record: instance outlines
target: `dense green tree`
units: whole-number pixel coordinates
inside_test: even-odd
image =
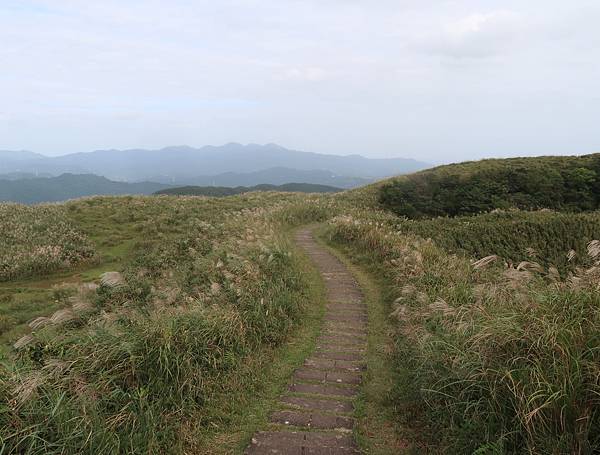
[[[596,210],[600,203],[600,154],[577,157],[542,157],[486,160],[442,166],[395,179],[381,187],[379,198],[381,203],[398,214],[411,218],[468,215],[499,209],[517,208],[527,210],[548,208],[562,211],[575,212]]]

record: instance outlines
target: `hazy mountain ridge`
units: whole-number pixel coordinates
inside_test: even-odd
[[[325,185],[340,188],[353,188],[371,183],[373,179],[337,175],[327,170],[301,170],[282,167],[274,167],[253,172],[243,173],[230,172],[214,175],[199,176],[187,179],[182,179],[176,182],[171,179],[166,179],[160,176],[154,176],[148,179],[149,180],[167,184],[172,184],[202,186],[222,186],[226,187],[247,186],[254,186],[262,184],[281,185],[293,182],[299,182],[311,184]]]
[[[221,146],[205,146],[199,149],[186,146],[167,147],[159,150],[134,149],[126,150],[103,150],[52,157],[48,157],[30,152],[0,152],[0,173],[20,172],[61,174],[66,173],[86,174],[90,173],[100,175],[113,180],[136,181],[153,180],[159,177],[161,181],[188,182],[199,176],[217,175],[227,173],[250,173],[272,168],[288,168],[303,171],[328,171],[335,175],[373,179],[411,172],[429,167],[429,164],[405,158],[371,159],[356,155],[340,156],[290,150],[275,144],[260,145],[256,144],[244,145],[232,143]],[[307,182],[326,184],[328,182]],[[278,183],[276,182],[256,182],[260,183]],[[162,173],[157,176],[157,169]]]
[[[55,202],[87,196],[100,195],[150,194],[171,188],[193,188],[195,192],[184,194],[196,194],[218,196],[254,191],[272,191],[331,192],[343,190],[339,186],[325,185],[318,182],[331,180],[347,187],[354,187],[367,183],[367,180],[332,176],[325,171],[306,172],[276,168],[255,173],[247,174],[226,173],[219,176],[207,176],[193,180],[205,182],[204,186],[186,185],[180,182],[176,185],[150,181],[142,182],[124,182],[114,181],[92,174],[74,174],[66,173],[56,177],[38,177],[32,174],[13,173],[9,174],[0,174],[0,202],[5,201],[32,204],[46,202]],[[309,182],[293,183],[293,177],[306,177]],[[236,185],[240,182],[253,182],[248,185]]]

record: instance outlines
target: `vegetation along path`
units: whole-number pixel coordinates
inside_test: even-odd
[[[352,434],[353,424],[353,400],[357,394],[365,364],[367,324],[367,313],[362,294],[353,276],[342,262],[317,243],[310,228],[304,228],[297,233],[296,240],[313,261],[325,280],[328,301],[325,316],[325,321],[315,351],[294,374],[287,390],[279,399],[280,409],[270,415],[271,426],[270,430],[256,433],[245,453],[249,455],[276,454],[296,455],[321,454],[342,455],[359,453]]]

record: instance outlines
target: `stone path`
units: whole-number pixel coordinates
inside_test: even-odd
[[[365,364],[367,325],[367,314],[360,290],[352,275],[340,261],[316,242],[310,229],[304,228],[297,233],[296,240],[313,261],[325,280],[328,300],[323,328],[318,340],[316,350],[293,375],[291,382],[286,392],[280,397],[278,409],[270,415],[271,431],[257,432],[245,452],[246,455],[280,454],[287,455],[346,455],[359,453],[352,436],[353,424],[353,399],[357,394]]]

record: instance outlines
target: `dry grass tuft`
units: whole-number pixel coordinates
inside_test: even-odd
[[[33,342],[34,342],[34,338],[32,335],[28,334],[29,335],[25,335],[17,340],[13,345],[14,349],[18,350],[22,349],[27,346]]]
[[[46,317],[40,316],[42,317],[38,317],[33,320],[28,324],[31,329],[34,330],[41,328],[51,323],[50,319]]]
[[[112,288],[116,288],[125,285],[124,279],[121,273],[114,271],[112,272],[107,272],[103,273],[100,277],[101,285]]]
[[[76,317],[75,313],[70,309],[63,309],[55,312],[50,318],[50,322],[54,324],[60,324],[64,323],[69,322],[75,319]]]
[[[499,259],[500,258],[496,255],[490,255],[475,261],[471,263],[474,269],[478,269],[483,268]]]

